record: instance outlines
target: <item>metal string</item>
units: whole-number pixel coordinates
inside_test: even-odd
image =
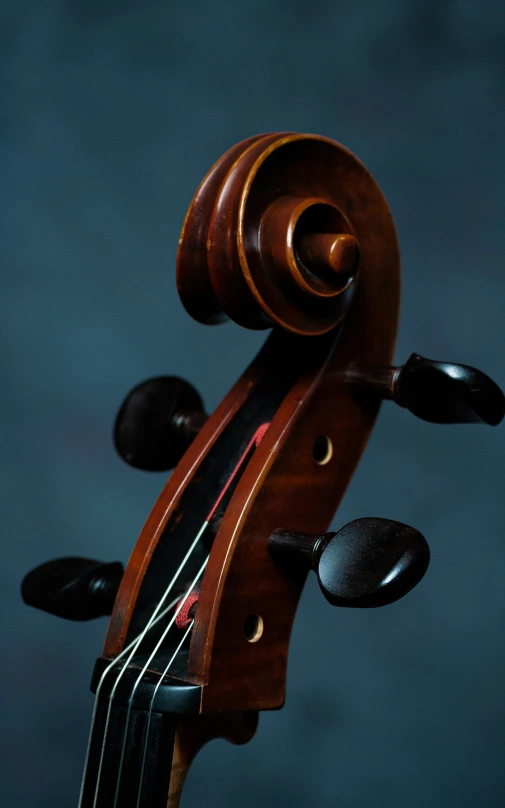
[[[137,803],[137,808],[140,808],[140,804],[145,767],[147,756],[148,741],[150,729],[152,712],[158,690],[164,678],[167,674],[169,669],[183,645],[194,623],[194,618],[188,626],[181,640],[169,662],[165,668],[154,690],[149,709],[147,726],[144,738],[142,762]]]
[[[156,654],[194,587],[204,571],[209,558],[208,555],[200,570],[181,601],[175,613],[146,663],[134,685],[129,699],[123,737],[114,804],[113,808],[117,808],[121,777],[126,749],[127,733],[135,693],[149,665]],[[269,423],[265,423],[258,427],[242,453],[207,517],[197,539],[209,523],[241,466],[242,466],[252,448],[258,446],[268,428]],[[176,655],[174,655],[162,675],[165,676]],[[115,686],[110,696],[109,707],[115,692]],[[149,722],[152,711],[152,703],[150,704]],[[103,752],[105,744],[105,737],[102,749]],[[156,689],[160,686],[161,678]],[[184,636],[188,633],[188,629]]]
[[[133,687],[128,703],[121,753],[114,804],[114,808],[116,808],[119,793],[120,783],[126,748],[127,732],[134,698],[136,690],[149,666],[166,637],[195,585],[203,574],[209,558],[208,555],[188,589],[188,590],[180,602],[175,612],[154,649],[151,653],[136,681]],[[111,691],[110,700],[113,694]]]
[[[156,616],[201,537],[229,487],[252,447],[258,446],[270,424],[265,422],[255,432],[237,463],[209,514],[191,545],[173,578],[145,628],[139,636],[128,648],[132,648],[131,652],[119,674],[109,696],[109,702],[104,730],[93,804],[93,808],[97,807],[100,781],[104,758],[107,732],[109,726],[113,700],[119,681],[148,631],[154,623]],[[180,612],[195,585],[203,573],[209,557],[208,555],[200,570],[179,605],[168,625],[146,663],[134,685],[128,704],[127,713],[124,730],[120,762],[114,804],[114,808],[117,808],[120,782],[126,747],[127,731],[135,692],[143,676]],[[150,708],[148,726],[149,727],[154,697],[162,679],[167,673],[194,622],[192,621],[157,685]],[[97,696],[104,677],[120,657],[124,655],[128,649],[124,650],[108,667],[102,675],[97,690]],[[81,808],[84,783],[83,779],[79,804]],[[142,772],[143,777],[146,749],[144,749]],[[95,704],[91,731],[94,723],[96,708]],[[172,604],[164,611],[163,615],[171,608]],[[88,759],[90,743],[89,742],[86,763]]]
[[[93,804],[93,808],[96,808],[100,781],[104,758],[107,732],[109,726],[113,700],[119,682],[140,645],[150,628],[151,628],[158,613],[177,580],[180,574],[206,528],[208,524],[206,520],[192,543],[180,565],[157,606],[146,626],[133,645],[133,647],[121,670],[109,695],[109,700],[103,736],[97,779]],[[175,616],[170,623],[169,629],[175,620]],[[162,635],[164,639],[168,630]],[[155,648],[158,649],[159,645]]]
[[[91,744],[91,740],[95,722],[98,704],[98,699],[101,687],[104,681],[105,677],[122,657],[135,645],[139,638],[137,637],[127,646],[123,650],[119,655],[112,660],[102,673],[96,690],[94,707],[93,711],[84,767],[84,774],[81,786],[78,807],[81,808],[84,787],[85,775],[89,758]],[[149,627],[150,629],[161,620],[179,601],[179,597],[176,597],[151,623]]]

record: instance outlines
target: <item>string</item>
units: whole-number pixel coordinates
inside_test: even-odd
[[[120,680],[145,636],[154,623],[156,616],[205,530],[237,473],[253,446],[258,446],[270,423],[264,423],[255,432],[238,461],[210,512],[194,540],[142,633],[128,648],[133,648],[124,664],[109,695],[109,701],[103,736],[100,758],[93,803],[93,808],[96,808],[105,752],[106,739],[109,726],[113,700]],[[123,736],[122,748],[114,804],[116,808],[122,769],[126,747],[127,732],[134,694],[148,666],[161,645],[180,612],[193,588],[203,573],[209,557],[208,555],[197,576],[189,588],[145,665],[135,683],[129,700]],[[127,649],[122,652],[106,669],[102,675],[97,690],[97,696],[105,675],[114,666],[118,659],[126,653]],[[91,738],[97,705],[94,710],[86,760],[87,765],[90,750]],[[81,808],[85,775],[84,775],[79,802],[79,808]],[[171,658],[163,676],[165,676],[176,655]],[[192,623],[184,636],[189,633]]]
[[[101,675],[95,694],[95,700],[91,723],[84,768],[84,773],[86,773],[87,766],[89,759],[92,735],[96,719],[96,715],[98,706],[98,699],[101,688],[106,676],[115,666],[120,659],[134,646],[138,639],[137,636],[129,645],[125,647],[121,653],[110,662]],[[159,622],[179,601],[179,597],[176,597],[151,623],[149,628],[151,628]],[[85,779],[84,775],[81,785],[81,789],[79,799],[78,808],[81,808],[83,793]]]
[[[142,761],[137,803],[137,808],[141,808],[140,804],[142,793],[142,789],[145,769],[150,728],[153,709],[155,702],[157,693],[172,664],[184,643],[185,640],[192,628],[194,623],[194,618],[189,624],[180,642],[171,658],[160,677],[157,683],[150,701],[147,726],[144,736]],[[248,454],[253,446],[257,447],[268,428],[269,424],[265,423],[258,428],[249,442],[228,479],[206,520],[209,523],[218,507],[236,474],[245,460]],[[193,588],[193,584],[188,590],[184,599],[181,603],[177,613],[180,613]],[[176,620],[177,615],[174,615],[174,620]]]
[[[183,645],[194,623],[194,618],[188,626],[174,653],[159,679],[152,696],[149,709],[147,726],[144,738],[142,764],[140,778],[137,804],[137,808],[141,808],[140,803],[141,798],[145,767],[147,756],[148,741],[150,729],[152,712],[158,690],[164,678],[167,674],[169,669]]]
[[[190,586],[184,597],[180,602],[178,607],[144,666],[133,687],[128,702],[121,752],[114,803],[114,808],[116,808],[125,753],[128,727],[134,698],[136,690],[149,666],[163,642],[190,594],[193,588],[203,574],[209,557],[208,555]],[[95,796],[95,801],[98,793],[98,787]],[[111,705],[111,696],[108,704]]]
[[[231,474],[217,499],[208,516],[206,521],[209,522],[215,512],[227,491],[238,471],[252,448],[258,446],[269,426],[269,423],[264,423],[256,430],[239,459]]]
[[[139,647],[142,641],[153,624],[154,619],[159,611],[192,553],[203,533],[208,525],[205,521],[192,543],[170,583],[164,593],[162,597],[145,628],[134,643],[130,654],[124,664],[109,695],[109,701],[104,729],[97,779],[93,804],[93,808],[96,808],[98,796],[100,778],[103,766],[105,751],[106,738],[110,722],[113,700],[118,684]]]

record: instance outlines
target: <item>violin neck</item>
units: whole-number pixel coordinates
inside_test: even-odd
[[[90,741],[79,808],[168,808],[177,808],[186,770],[179,765],[173,765],[177,731],[181,717],[173,714],[151,712],[133,707],[127,717],[127,706],[113,704],[108,715],[108,700],[97,705]]]
[[[185,715],[152,712],[150,719],[147,710],[133,709],[127,722],[127,708],[122,705],[112,705],[106,732],[108,704],[106,700],[96,707],[84,777],[79,808],[178,808],[185,780],[193,759],[205,743],[216,738],[223,738],[232,743],[241,745],[252,739],[257,727],[258,715],[256,711],[222,713],[206,715]],[[128,728],[125,738],[125,724]],[[103,747],[104,736],[107,740]]]

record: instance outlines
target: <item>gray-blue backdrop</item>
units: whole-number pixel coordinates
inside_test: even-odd
[[[295,130],[321,133],[343,142],[360,156],[381,183],[397,220],[404,266],[403,304],[397,358],[403,361],[411,351],[477,365],[505,383],[504,319],[505,107],[505,10],[501,1],[375,0],[233,0],[170,2],[154,0],[3,0],[0,6],[0,120],[2,292],[2,484],[3,548],[0,591],[2,618],[2,804],[19,808],[65,808],[76,804],[92,704],[87,682],[107,624],[68,624],[21,605],[19,579],[33,565],[63,553],[125,560],[165,475],[147,476],[122,464],[111,448],[111,423],[124,393],[145,376],[166,373],[184,375],[202,391],[208,408],[214,407],[264,339],[230,324],[211,330],[193,323],[179,305],[174,283],[174,259],[179,229],[190,198],[207,168],[234,142],[260,131]],[[218,740],[203,751],[190,773],[183,806],[314,806],[318,808],[468,808],[504,804],[504,558],[503,456],[505,429],[430,426],[387,404],[334,524],[364,515],[389,516],[417,526],[430,540],[433,562],[424,583],[403,601],[379,611],[332,611],[311,580],[304,593],[292,641],[286,709],[262,717],[253,743],[238,749]]]

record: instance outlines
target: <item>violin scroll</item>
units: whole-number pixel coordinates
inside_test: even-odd
[[[356,158],[335,142],[319,136],[282,133],[252,137],[229,150],[212,168],[194,196],[182,229],[177,259],[177,284],[182,303],[194,319],[209,325],[229,318],[248,329],[264,329],[276,325],[295,334],[312,336],[332,331],[346,314],[357,287],[361,250],[352,220],[350,199],[346,188],[351,176],[356,183],[369,181],[359,176]]]
[[[385,198],[372,176],[357,158],[336,142],[320,136],[285,133],[255,136],[234,146],[214,165],[197,190],[184,221],[177,257],[177,285],[184,308],[200,323],[216,324],[228,318],[249,329],[274,328],[259,354],[209,417],[200,396],[190,384],[170,375],[147,380],[129,392],[115,420],[114,441],[121,458],[135,467],[156,471],[174,469],[147,518],[126,567],[80,559],[59,559],[33,570],[23,581],[23,597],[28,604],[77,621],[112,614],[93,684],[96,696],[79,808],[149,808],[156,804],[177,808],[185,774],[197,749],[209,738],[223,736],[241,744],[253,736],[259,710],[277,709],[284,704],[288,652],[293,620],[308,570],[315,571],[323,594],[332,605],[367,608],[385,605],[402,597],[422,579],[429,562],[429,548],[419,530],[388,519],[357,519],[334,533],[327,532],[374,426],[382,399],[391,399],[427,421],[499,423],[505,413],[504,395],[488,376],[472,368],[427,360],[414,354],[402,368],[392,367],[399,306],[400,265],[395,226]]]

